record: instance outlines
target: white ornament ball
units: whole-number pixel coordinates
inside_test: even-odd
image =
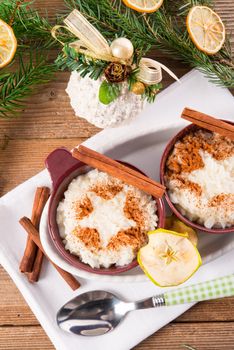
[[[122,37],[123,38],[118,38],[113,41],[110,47],[111,49],[112,55],[117,58],[124,59],[122,60],[127,60],[131,58],[134,52],[134,48],[132,43],[129,39]]]
[[[99,89],[104,77],[99,78],[95,80],[86,75],[83,79],[77,71],[72,71],[66,91],[70,98],[70,102],[76,116],[81,117],[100,128],[115,127],[126,124],[133,120],[136,116],[140,114],[146,103],[144,101],[141,96],[133,94],[129,89],[127,81],[121,83],[121,89],[119,97],[108,105],[102,104],[99,100]]]

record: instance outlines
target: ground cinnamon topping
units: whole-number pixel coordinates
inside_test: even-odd
[[[106,248],[112,250],[117,250],[121,247],[130,245],[135,252],[139,249],[146,240],[146,232],[144,231],[145,221],[143,213],[138,204],[139,200],[132,191],[127,191],[125,204],[123,210],[126,217],[131,220],[135,221],[136,225],[135,227],[131,227],[127,229],[119,231],[116,235],[111,238]],[[84,243],[86,247],[94,251],[101,249],[101,242],[99,233],[97,229],[86,227],[85,228],[78,226],[72,233]],[[113,182],[112,183],[95,185],[90,191],[94,192],[99,196],[106,200],[111,199],[123,189],[123,185]],[[75,203],[76,219],[81,220],[88,215],[94,210],[92,203],[88,196],[86,196],[81,200]]]
[[[166,174],[166,181],[171,180],[179,180],[181,188],[189,188],[191,191],[196,192],[197,195],[201,195],[202,191],[201,187],[199,185],[187,180],[183,179],[183,174],[193,172],[191,171],[197,170],[204,167],[204,163],[200,153],[200,151],[208,152],[217,160],[223,160],[233,155],[234,155],[234,142],[228,138],[218,134],[207,131],[202,129],[195,132],[191,132],[188,134],[175,144],[174,148],[167,161],[166,164],[167,169]]]
[[[131,227],[127,229],[119,231],[115,236],[111,238],[108,244],[107,249],[114,250],[118,250],[120,247],[125,246],[131,246],[135,251],[139,250],[142,245],[146,240],[146,233],[142,231],[140,227],[136,226],[137,227]]]
[[[101,248],[101,245],[99,233],[96,229],[87,227],[82,227],[78,226],[73,232],[73,236],[74,235],[80,239],[85,245],[87,248],[97,250]]]
[[[104,184],[98,184],[90,190],[93,192],[104,199],[109,200],[113,198],[123,189],[123,185],[114,182],[103,185]]]
[[[79,201],[74,204],[76,214],[76,218],[77,220],[81,220],[85,217],[89,215],[93,210],[93,207],[91,201],[88,196],[86,196]]]
[[[136,222],[138,226],[143,227],[144,227],[144,216],[141,209],[139,207],[137,198],[132,193],[130,190],[127,194],[124,209],[124,213],[127,218]]]
[[[215,133],[207,132],[209,131],[200,130],[195,132],[191,132],[185,136],[185,137],[175,144],[173,151],[169,157],[167,161],[168,175],[173,173],[180,174],[183,172],[191,172],[198,169],[203,167],[204,165],[203,161],[199,152],[202,150],[209,153],[217,160],[223,160],[229,157],[234,154],[234,142],[228,138]]]
[[[179,175],[172,174],[172,177],[171,175],[170,180],[172,180],[176,179],[180,184],[180,188],[183,189],[188,189],[192,192],[196,194],[197,196],[201,196],[202,194],[202,189],[200,185],[182,177],[183,176],[177,176]]]
[[[234,211],[234,194],[220,194],[211,198],[208,204],[209,207],[220,207],[220,205],[229,207],[230,209],[232,206]]]
[[[138,200],[131,191],[128,191],[124,208],[124,213],[127,218],[136,222],[136,227],[131,227],[127,229],[119,231],[115,236],[111,238],[106,249],[117,250],[122,246],[131,246],[136,252],[146,240],[146,234],[144,231],[144,227],[145,223],[144,216],[141,209],[140,209],[138,204]]]

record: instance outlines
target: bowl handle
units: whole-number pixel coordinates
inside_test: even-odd
[[[51,152],[48,156],[45,161],[45,165],[47,169],[48,170],[52,181],[53,187],[54,190],[60,182],[61,177],[68,175],[72,168],[76,169],[78,165],[82,166],[83,164],[78,160],[73,157],[72,156],[70,152],[65,148],[58,148]]]

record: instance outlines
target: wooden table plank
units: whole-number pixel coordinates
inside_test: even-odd
[[[54,350],[54,347],[45,333],[43,329],[39,326],[31,326],[29,327],[0,327],[0,349],[7,350]]]
[[[199,350],[233,350],[234,338],[234,323],[221,323],[219,322],[215,323],[211,322],[206,324],[200,323],[178,324],[171,324],[157,332],[157,337],[153,336],[150,337],[135,348],[135,350],[147,350],[151,349],[164,350],[184,350],[183,344],[188,344]],[[29,327],[0,327],[0,349],[9,350],[23,349],[26,350],[51,350],[55,348],[53,346],[49,341],[44,332],[39,326],[33,326]],[[103,350],[107,350],[104,346]],[[78,344],[76,349],[79,349]]]
[[[150,337],[145,341],[137,346],[135,349],[140,350],[156,349],[161,350],[181,350],[186,349],[181,345],[186,344],[192,346],[198,350],[234,350],[234,323],[222,323],[218,322],[216,323],[210,322],[208,323],[171,324],[157,332],[157,336],[154,335]]]
[[[0,169],[4,169],[4,172],[0,172],[0,195],[4,194],[22,182],[31,177],[44,168],[44,161],[48,154],[57,147],[66,147],[71,149],[83,141],[85,139],[80,137],[75,137],[71,139],[59,139],[59,138],[47,140],[43,139],[35,139],[29,140],[13,139],[7,140],[5,146],[0,152]]]
[[[22,114],[19,118],[10,120],[0,120],[0,140],[3,140],[5,134],[6,136],[12,139],[35,139],[42,138],[46,139],[51,138],[56,138],[83,137],[87,138],[98,132],[99,129],[90,124],[83,119],[75,117],[75,116],[69,102],[69,99],[65,91],[69,77],[69,73],[64,73],[62,72],[57,74],[57,79],[45,86],[38,89],[38,93],[34,94],[27,102],[27,106]]]

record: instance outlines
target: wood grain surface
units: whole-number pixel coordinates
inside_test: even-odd
[[[40,89],[33,97],[29,99],[26,107],[20,118],[10,121],[0,120],[0,195],[4,194],[19,184],[43,169],[45,157],[50,151],[59,146],[73,147],[99,131],[98,129],[82,119],[75,117],[67,96],[64,91],[69,77],[69,73],[58,73],[54,81]],[[234,298],[227,298],[198,304],[174,321],[153,335],[137,346],[136,350],[174,350],[185,349],[182,344],[188,344],[199,350],[234,350]],[[53,350],[53,346],[12,281],[4,270],[0,266],[0,350]],[[215,0],[215,7],[224,20],[229,31],[234,30],[234,0]],[[152,56],[156,57],[166,64],[180,76],[189,71],[188,67],[157,52],[153,52]],[[63,7],[63,0],[36,0],[35,5],[39,9],[47,8],[50,17],[59,9]],[[167,86],[173,81],[167,76],[164,85]],[[234,48],[234,36],[231,35],[232,48]]]

